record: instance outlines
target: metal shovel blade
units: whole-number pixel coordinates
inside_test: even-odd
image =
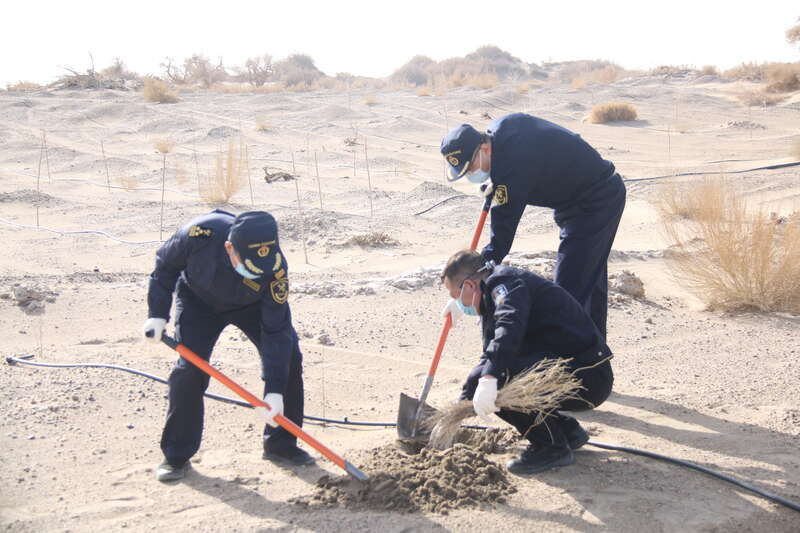
[[[424,420],[436,413],[436,409],[426,403],[422,403],[422,408],[420,411],[420,401],[405,394],[401,393],[397,421],[397,428],[398,438],[402,440],[422,442],[427,442],[430,436],[431,429],[424,424]],[[419,420],[417,418],[419,411]]]

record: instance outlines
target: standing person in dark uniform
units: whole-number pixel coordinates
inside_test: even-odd
[[[529,414],[507,410],[498,410],[495,404],[498,390],[513,377],[546,358],[570,359],[569,366],[584,387],[577,392],[580,398],[565,401],[559,408],[569,411],[583,411],[598,406],[606,400],[612,390],[613,376],[610,361],[611,352],[588,315],[573,297],[561,287],[530,272],[487,262],[477,251],[465,250],[455,254],[448,260],[442,275],[444,285],[463,313],[481,318],[483,344],[480,362],[470,373],[462,389],[461,399],[471,399],[476,413],[484,418],[496,412],[499,417],[515,427],[531,443],[525,451],[507,464],[509,471],[519,474],[530,474],[574,463],[573,451],[588,442],[589,436],[575,419],[557,411],[546,416],[541,424],[536,425],[537,413]]]
[[[625,204],[626,192],[624,184],[615,167],[578,135],[546,120],[517,112],[494,120],[484,135],[466,123],[450,131],[441,142],[441,152],[448,162],[451,182],[465,176],[472,182],[482,183],[491,177],[495,203],[491,210],[491,240],[482,253],[485,259],[500,264],[510,249],[521,217],[527,205],[553,208],[555,221],[560,229],[560,242],[554,277],[555,283],[565,289],[586,309],[602,335],[606,337],[607,299],[607,261]]]
[[[271,214],[261,211],[244,212],[236,216],[219,209],[188,222],[157,250],[155,269],[150,277],[148,295],[149,317],[144,326],[145,337],[158,343],[169,317],[173,291],[177,292],[175,326],[175,339],[208,361],[213,348],[223,329],[230,324],[237,326],[258,349],[261,359],[265,401],[272,409],[266,411],[267,424],[263,436],[264,459],[299,465],[311,464],[315,459],[297,446],[295,437],[275,424],[274,417],[281,413],[301,427],[303,418],[303,401],[302,358],[288,303],[288,266],[279,246],[277,222]],[[204,408],[203,395],[209,383],[209,376],[180,357],[169,377],[169,407],[160,447],[166,460],[158,467],[157,480],[164,481],[182,479],[190,465],[189,459],[199,450],[203,428]]]

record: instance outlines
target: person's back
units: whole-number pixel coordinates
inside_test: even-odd
[[[495,188],[502,185],[507,187],[510,200],[532,205],[557,209],[576,201],[596,182],[600,182],[612,176],[615,171],[614,164],[601,157],[599,153],[577,134],[544,119],[521,113],[515,113],[495,119],[486,130],[492,140],[492,159],[491,178]]]

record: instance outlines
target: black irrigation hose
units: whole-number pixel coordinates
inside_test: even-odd
[[[623,182],[628,183],[659,180],[673,177],[696,176],[721,173],[719,171],[709,172],[692,172],[673,174],[642,178],[623,178]],[[800,162],[795,162],[771,165],[735,171],[725,171],[724,174],[739,174],[763,170],[773,170],[797,166],[800,166]],[[458,194],[445,199],[420,212],[414,213],[414,217],[423,214],[454,199],[470,195],[462,194]]]
[[[696,464],[671,457],[639,449],[609,444],[590,440],[587,444],[598,448],[623,452],[664,461],[698,471],[727,482],[774,502],[794,510],[800,512],[800,504],[790,501],[737,479]],[[25,365],[56,368],[104,368],[118,370],[145,377],[166,384],[168,380],[142,371],[122,366],[109,364],[73,363],[68,364],[42,363],[30,361],[33,355],[23,355],[18,357],[6,356],[6,362],[10,365]],[[397,427],[395,422],[369,422],[351,421],[346,417],[340,420],[306,415],[304,419],[317,424],[329,424],[347,426],[388,427]],[[252,408],[247,402],[206,392],[204,395],[212,399],[245,407]],[[487,430],[487,426],[463,426],[469,429]]]

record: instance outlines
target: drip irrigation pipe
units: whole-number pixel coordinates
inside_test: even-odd
[[[659,460],[698,471],[741,488],[787,508],[800,512],[800,504],[791,501],[756,487],[748,483],[697,464],[668,456],[635,448],[609,444],[590,440],[585,444],[607,450],[618,451],[640,456]],[[10,365],[24,365],[55,368],[103,368],[122,371],[141,376],[166,384],[166,379],[138,370],[118,365],[106,364],[78,363],[44,363],[29,361],[35,356],[28,354],[17,357],[7,356],[5,361]],[[305,415],[304,419],[315,424],[329,424],[343,426],[362,426],[378,428],[386,428],[397,427],[395,422],[376,422],[350,421],[346,416],[342,419],[334,419]],[[205,391],[204,396],[219,401],[245,407],[252,408],[247,402],[211,393]],[[465,426],[466,429],[487,430],[487,426]]]

